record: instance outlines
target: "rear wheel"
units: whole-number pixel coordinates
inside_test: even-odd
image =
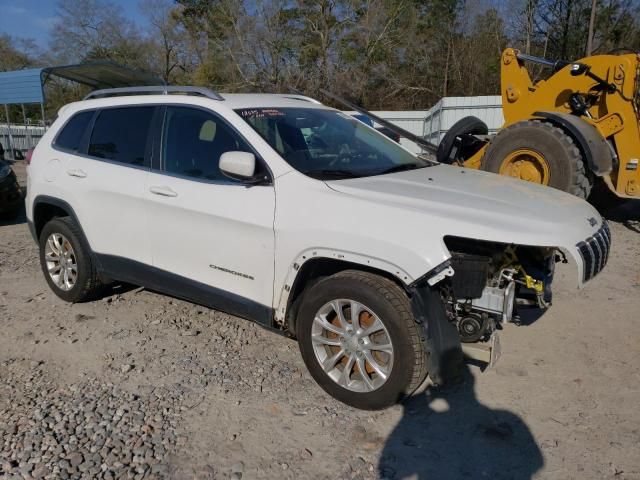
[[[89,251],[82,239],[82,232],[69,216],[51,220],[43,228],[39,239],[41,268],[50,287],[57,296],[66,301],[75,303],[92,299],[99,290],[100,286],[95,267]]]
[[[414,319],[408,298],[403,290],[391,280],[370,273],[350,270],[342,272],[322,280],[305,293],[300,309],[297,324],[297,335],[302,356],[312,376],[323,389],[339,400],[356,408],[369,409],[380,409],[391,405],[414,392],[426,377],[426,356],[423,331]]]
[[[593,176],[587,171],[582,154],[573,139],[561,129],[549,123],[534,120],[519,122],[499,132],[490,143],[482,160],[482,169],[488,171],[552,187],[586,199],[593,185]]]

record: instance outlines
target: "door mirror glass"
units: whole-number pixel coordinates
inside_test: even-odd
[[[255,156],[253,153],[238,151],[231,151],[221,154],[219,162],[219,169],[226,175],[233,179],[246,180],[251,179],[255,176],[256,164]]]

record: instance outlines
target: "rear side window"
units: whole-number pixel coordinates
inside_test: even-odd
[[[86,111],[77,114],[70,119],[59,133],[54,144],[57,147],[76,152],[80,147],[81,141],[86,129],[94,114],[94,111]]]
[[[94,125],[90,141],[88,154],[92,156],[132,165],[144,165],[148,135],[155,107],[132,107],[108,109],[100,111]]]

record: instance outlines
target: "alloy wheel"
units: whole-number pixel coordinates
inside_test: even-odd
[[[327,375],[336,383],[346,389],[357,392],[371,392],[381,387],[389,378],[393,365],[394,351],[390,336],[382,320],[371,309],[359,302],[347,299],[335,299],[322,306],[315,315],[311,333],[313,349],[317,360]]]
[[[78,270],[76,256],[72,246],[68,239],[63,235],[59,233],[52,233],[47,239],[45,246],[45,257],[46,267],[50,277],[54,284],[63,291],[69,291],[74,287],[78,276]]]

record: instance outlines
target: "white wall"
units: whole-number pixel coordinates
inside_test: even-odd
[[[476,97],[444,97],[430,109],[425,117],[425,138],[429,140],[433,143],[438,143],[451,126],[463,117],[470,116],[474,116],[480,119],[486,123],[489,129],[489,133],[495,133],[501,127],[504,122],[502,110],[501,96],[478,96]]]
[[[9,128],[6,124],[0,124],[0,141],[7,152],[9,148],[9,131],[13,142],[13,149],[26,150],[34,147],[40,139],[45,134],[45,127],[35,126],[32,125],[25,128],[25,125],[11,124]]]

